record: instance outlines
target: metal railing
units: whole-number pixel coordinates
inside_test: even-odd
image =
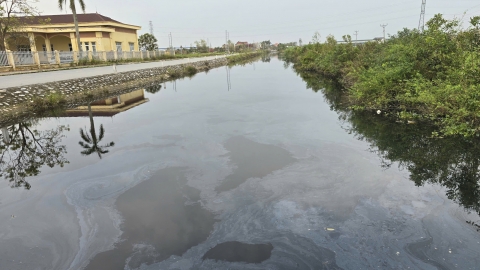
[[[78,51],[80,52],[75,52],[77,56],[77,60],[80,61],[89,61],[89,59],[88,52],[86,51]]]
[[[106,54],[106,60],[109,61],[115,61],[115,52],[113,51],[107,51]]]
[[[73,63],[74,61],[74,52],[65,52],[61,51],[63,52],[59,52],[60,63],[63,64]]]
[[[14,62],[16,66],[27,65],[34,65],[35,63],[34,56],[32,52],[26,51],[19,51],[17,52],[13,52],[13,56]]]
[[[103,60],[103,53],[101,52],[96,51],[92,51],[92,60],[100,61]]]
[[[41,52],[38,52],[40,64],[55,64],[56,62],[55,56],[54,52],[50,52],[45,51]]]
[[[123,52],[123,55],[124,59],[133,59],[133,51],[128,51],[130,52]]]
[[[81,63],[94,61],[98,62],[111,61],[131,60],[135,61],[143,59],[145,60],[150,59],[154,59],[163,55],[165,55],[165,51],[158,50],[160,51],[123,51],[82,51],[78,52],[74,51],[36,51],[32,52],[28,51],[0,51],[0,66],[16,66],[37,65],[35,66],[44,65],[53,65],[60,64]]]
[[[6,52],[4,51],[0,51],[0,66],[10,66],[8,59],[8,56]]]

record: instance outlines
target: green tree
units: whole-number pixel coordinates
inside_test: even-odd
[[[113,141],[109,143],[102,146],[99,145],[100,141],[104,138],[105,131],[102,123],[100,126],[100,133],[98,138],[96,132],[90,102],[88,106],[90,122],[90,135],[82,129],[80,129],[80,135],[83,141],[79,141],[79,145],[85,149],[80,154],[87,156],[92,154],[96,152],[101,160],[103,154],[110,152],[106,148],[115,146]]]
[[[25,39],[25,33],[23,32],[23,28],[29,21],[33,21],[33,17],[39,14],[37,9],[31,4],[37,1],[17,0],[0,0],[0,51],[5,51],[6,49],[5,44],[9,42],[6,41],[14,41],[20,38]]]
[[[316,31],[313,36],[312,38],[312,42],[313,44],[317,44],[321,42],[321,36],[319,32],[317,31]]]
[[[75,4],[75,0],[68,0],[70,9],[71,9],[73,16],[76,34],[77,44],[80,52],[82,50],[81,46],[79,30],[78,23],[77,13]],[[58,4],[61,11],[67,4],[67,0],[58,0]],[[83,0],[78,0],[79,5],[80,4],[81,9],[85,14],[85,4]]]
[[[144,33],[146,34],[141,35],[138,40],[140,49],[148,51],[153,51],[158,49],[157,40],[155,36],[148,33]]]
[[[206,41],[202,39],[200,41],[196,41],[194,42],[197,48],[198,53],[199,52],[204,53],[208,52],[208,45]]]
[[[62,131],[69,130],[67,126],[61,125],[54,129],[42,131],[36,130],[34,122],[22,122],[2,129],[0,144],[0,175],[6,178],[10,182],[12,187],[23,187],[27,189],[32,188],[26,179],[26,177],[39,175],[41,166],[46,165],[50,167],[59,166],[63,167],[65,164],[69,163],[64,156],[66,153],[66,146],[60,144],[64,136]]]
[[[264,50],[270,49],[271,44],[270,40],[265,40],[267,41],[262,41],[261,44],[261,49]]]

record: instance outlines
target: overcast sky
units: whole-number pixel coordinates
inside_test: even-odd
[[[152,21],[155,35],[159,41],[160,47],[168,47],[168,32],[172,33],[174,46],[190,46],[195,40],[206,39],[215,47],[225,43],[225,30],[229,31],[231,40],[235,42],[240,41],[257,42],[270,39],[271,43],[297,41],[301,38],[305,44],[311,40],[315,30],[321,34],[322,39],[332,33],[339,41],[342,35],[349,34],[355,39],[354,31],[358,30],[358,39],[369,39],[383,35],[380,24],[389,24],[386,28],[387,34],[394,34],[405,27],[417,29],[420,15],[421,0],[278,0],[274,1],[256,0],[181,0],[169,1],[147,0],[105,0],[99,1],[85,0],[87,13],[99,13],[125,23],[141,26],[140,34],[149,32],[149,21]],[[462,17],[466,11],[466,18],[480,14],[480,2],[476,0],[427,0],[426,21],[437,13],[443,13],[447,18]],[[40,0],[37,4],[43,15],[66,13],[59,10],[56,0]]]

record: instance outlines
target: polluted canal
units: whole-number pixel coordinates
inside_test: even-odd
[[[334,95],[318,86],[318,79],[307,76],[303,79],[279,59],[274,57],[242,66],[216,68],[193,77],[142,88],[61,112],[54,117],[27,120],[3,127],[0,144],[2,181],[0,191],[0,269],[107,269],[480,269],[480,191],[479,187],[480,143],[474,139],[432,139],[430,126],[396,123],[375,114],[354,113],[344,109]]]

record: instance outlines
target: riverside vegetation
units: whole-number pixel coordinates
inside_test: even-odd
[[[350,36],[343,36],[345,43],[337,43],[333,36],[328,36],[325,43],[316,43],[300,47],[290,47],[283,52],[283,58],[288,62],[294,63],[294,69],[301,74],[320,75],[323,82],[331,82],[339,85],[343,96],[344,104],[357,111],[374,111],[403,120],[433,122],[438,128],[432,135],[449,135],[480,136],[480,17],[471,17],[468,28],[463,28],[459,20],[445,20],[442,15],[438,14],[427,22],[425,31],[405,29],[384,42],[370,42],[357,46],[353,44]]]

